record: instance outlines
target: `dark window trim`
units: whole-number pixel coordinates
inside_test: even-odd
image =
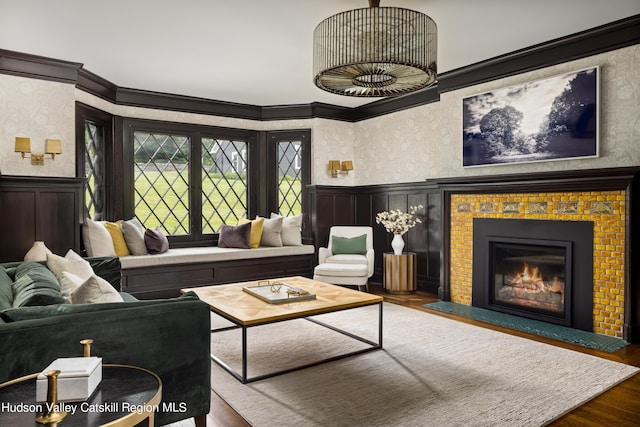
[[[103,211],[105,218],[113,218],[116,213],[115,205],[118,173],[117,172],[118,166],[115,160],[118,156],[113,139],[113,124],[114,116],[106,112],[76,101],[76,116],[75,120],[76,132],[76,176],[82,178],[86,176],[84,157],[85,144],[84,137],[84,127],[85,121],[90,121],[101,127],[103,131],[104,145],[104,177],[105,205]],[[82,205],[82,215],[84,216],[86,201]],[[85,188],[83,188],[83,201],[84,195]],[[84,187],[88,184],[85,182]]]
[[[267,205],[265,215],[270,215],[271,211],[278,213],[278,168],[275,166],[277,162],[277,144],[281,141],[285,141],[300,140],[302,144],[302,189],[302,212],[307,214],[309,203],[309,195],[308,186],[311,185],[311,131],[307,129],[299,130],[283,130],[266,132],[267,151],[266,182]],[[307,224],[308,219],[308,215],[303,215],[303,224]]]
[[[248,145],[247,162],[248,172],[247,181],[248,193],[247,204],[248,218],[254,218],[258,211],[258,202],[260,198],[258,186],[260,179],[258,140],[258,132],[245,129],[209,126],[131,118],[124,118],[123,123],[123,143],[124,189],[123,197],[125,218],[133,217],[135,213],[133,185],[134,174],[133,157],[133,133],[137,131],[168,133],[185,135],[191,138],[191,159],[197,159],[197,167],[190,168],[190,226],[191,234],[184,236],[169,236],[170,243],[175,246],[195,246],[210,245],[217,241],[217,234],[202,234],[201,213],[201,204],[202,177],[200,165],[202,138],[212,137],[217,139],[226,138],[246,141]]]

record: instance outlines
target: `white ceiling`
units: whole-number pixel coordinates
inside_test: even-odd
[[[366,0],[0,0],[0,48],[81,63],[88,70],[121,87],[132,88],[263,106],[322,102],[345,106],[356,106],[375,100],[371,98],[355,98],[325,93],[312,83],[312,34],[317,24],[328,16],[344,11],[369,6]],[[381,6],[405,7],[425,13],[435,20],[438,27],[438,71],[444,72],[536,44],[584,30],[640,13],[640,0],[381,0]]]

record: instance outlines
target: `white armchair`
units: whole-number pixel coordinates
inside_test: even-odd
[[[314,271],[314,279],[328,283],[340,285],[347,285],[358,286],[359,289],[363,286],[368,289],[367,282],[374,272],[374,264],[373,231],[371,226],[333,226],[330,230],[328,244],[326,248],[320,247],[318,253],[318,260],[319,262]],[[365,244],[366,252],[363,254],[334,254],[332,250],[332,244],[333,236],[349,238],[358,237],[356,236],[366,235],[366,240]]]

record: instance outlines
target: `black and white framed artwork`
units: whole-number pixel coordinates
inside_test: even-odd
[[[522,84],[498,89],[463,99],[463,166],[468,167],[597,157],[599,148],[598,134],[599,120],[599,67],[593,67]]]

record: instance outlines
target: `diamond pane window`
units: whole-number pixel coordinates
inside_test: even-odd
[[[238,219],[247,216],[248,194],[247,167],[247,153],[248,145],[247,141],[228,140],[209,138],[202,138],[202,234],[209,234],[218,232],[222,223],[235,224]]]
[[[189,189],[190,138],[188,136],[134,131],[134,203],[135,215],[146,228],[154,228],[158,226],[168,235],[188,235],[190,231],[189,220],[190,216]]]
[[[278,206],[280,214],[284,216],[292,216],[302,213],[302,169],[301,165],[302,145],[301,141],[279,141],[277,154],[278,162]]]
[[[84,124],[84,172],[86,180],[85,195],[85,208],[84,217],[96,220],[102,220],[104,215],[104,201],[105,197],[104,178],[104,139],[101,127],[90,121],[86,120]]]

